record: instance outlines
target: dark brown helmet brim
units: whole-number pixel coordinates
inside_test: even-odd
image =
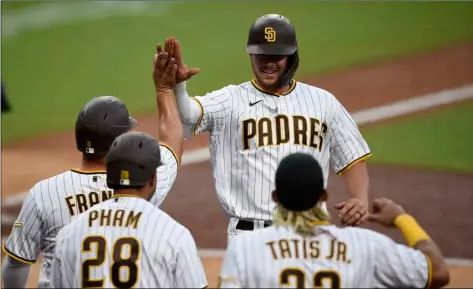
[[[279,44],[270,43],[266,44],[257,44],[247,45],[246,50],[248,54],[261,55],[290,55],[294,54],[297,50],[297,46],[284,44]]]

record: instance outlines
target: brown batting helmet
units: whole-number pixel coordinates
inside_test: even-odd
[[[276,14],[268,14],[260,17],[254,22],[250,28],[248,38],[246,49],[247,53],[257,55],[283,55],[288,56],[287,67],[285,73],[279,82],[281,86],[286,85],[290,83],[297,70],[299,62],[298,48],[295,29],[289,20],[284,16]]]

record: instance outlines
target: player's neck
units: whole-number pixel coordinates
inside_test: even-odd
[[[272,88],[263,86],[258,80],[259,79],[255,79],[255,81],[258,87],[261,91],[276,95],[284,95],[289,92],[290,88],[291,90],[291,85],[287,85],[280,87],[277,88],[275,87]]]
[[[83,171],[105,171],[106,169],[105,160],[93,161],[82,160],[79,168]]]
[[[114,195],[115,196],[130,197],[134,197],[146,199],[143,192],[140,191],[135,189],[122,189],[118,190],[115,190]]]

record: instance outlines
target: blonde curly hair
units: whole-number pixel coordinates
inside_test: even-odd
[[[304,236],[310,236],[316,234],[316,229],[313,223],[324,222],[328,222],[331,217],[328,211],[327,211],[325,202],[320,201],[313,208],[306,211],[297,212],[288,210],[278,203],[276,206],[276,209],[274,213],[274,219],[273,223],[277,226],[290,226],[294,228],[296,232]]]

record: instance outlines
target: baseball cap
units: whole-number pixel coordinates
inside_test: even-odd
[[[318,162],[312,155],[301,153],[295,153],[287,156],[281,161],[276,172],[275,182],[276,184],[276,192],[279,203],[285,208],[292,211],[305,211],[314,207],[318,202],[324,191],[324,180],[321,166]]]
[[[117,137],[112,144],[107,156],[106,168],[107,178],[107,186],[113,189],[124,188],[139,188],[145,185],[151,178],[156,173],[156,169],[162,164],[159,145],[158,141],[150,135],[144,132],[133,131],[125,133]]]

